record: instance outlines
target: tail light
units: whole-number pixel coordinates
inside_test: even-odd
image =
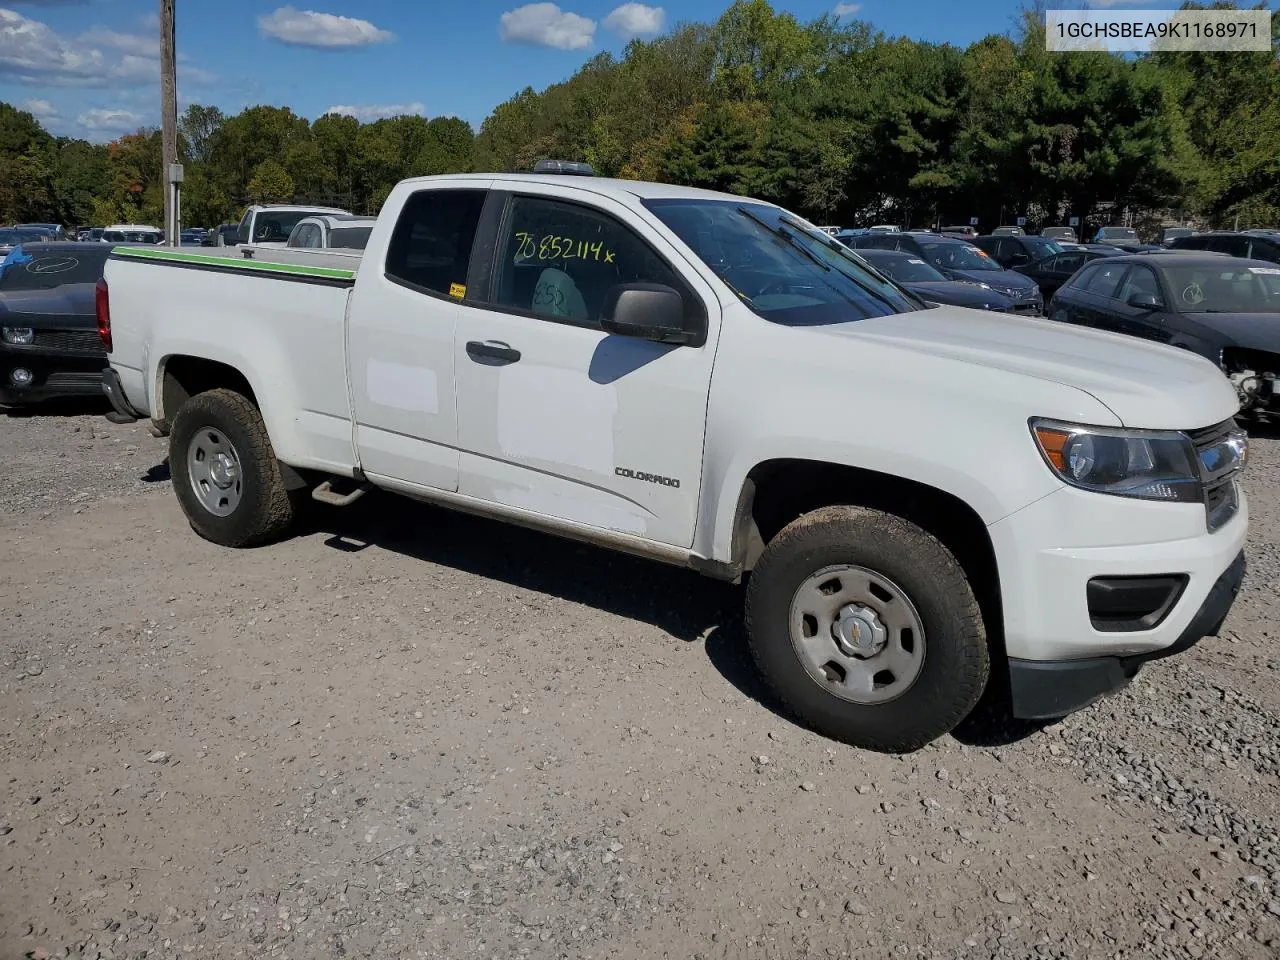
[[[95,303],[98,333],[103,346],[109,354],[112,350],[112,338],[108,286],[104,278],[100,278],[96,283],[95,294]]]

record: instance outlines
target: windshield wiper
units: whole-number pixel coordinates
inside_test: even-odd
[[[826,272],[830,272],[833,268],[824,262],[815,254],[801,243],[796,236],[789,231],[769,224],[761,218],[753,214],[744,207],[738,207],[738,212],[754,222],[773,235],[781,238]]]

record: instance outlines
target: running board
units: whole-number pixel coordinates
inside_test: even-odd
[[[368,491],[372,488],[370,484],[361,484],[346,494],[333,490],[333,480],[326,480],[313,489],[311,495],[314,500],[336,507],[346,507],[358,500]]]

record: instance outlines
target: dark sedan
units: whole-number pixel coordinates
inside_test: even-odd
[[[112,247],[103,243],[65,242],[26,244],[16,247],[0,264],[0,404],[18,405],[56,397],[77,395],[102,396],[101,373],[107,359],[96,329],[95,288]]]
[[[1063,248],[1055,239],[1038,236],[989,235],[972,238],[970,242],[986,252],[998,263],[1005,268],[1014,269],[1062,252]]]
[[[910,253],[873,249],[858,249],[857,253],[877,270],[922,299],[936,303],[1003,312],[1009,311],[1013,304],[1012,300],[985,285],[971,281],[949,279],[922,259]]]
[[[1002,267],[983,251],[969,242],[927,233],[905,233],[869,235],[854,238],[847,244],[860,251],[867,248],[897,250],[914,254],[927,262],[949,279],[970,281],[984,285],[1013,300],[1012,312],[1040,314],[1043,308],[1043,299],[1038,288],[1031,279]]]
[[[1079,269],[1086,263],[1099,258],[1116,255],[1099,251],[1081,249],[1067,250],[1044,258],[1033,263],[1019,266],[1014,269],[1035,281],[1046,301]]]
[[[1194,351],[1220,366],[1234,384],[1241,399],[1241,409],[1280,412],[1280,282],[1280,266],[1266,261],[1187,253],[1180,256],[1135,255],[1106,258],[1086,265],[1054,295],[1047,312],[1052,319],[1138,337]]]

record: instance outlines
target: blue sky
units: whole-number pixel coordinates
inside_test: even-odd
[[[401,112],[459,116],[477,126],[494,106],[527,85],[539,89],[569,76],[587,59],[602,50],[620,51],[630,36],[650,37],[683,20],[710,21],[722,14],[729,0],[560,0],[556,3],[509,0],[303,0],[176,0],[180,101],[213,104],[230,113],[256,103],[286,105],[311,119],[335,107],[365,119]],[[103,141],[158,121],[157,0],[0,0],[0,98],[34,112],[52,132]],[[826,12],[867,20],[888,34],[964,45],[989,33],[1009,31],[1017,15],[1020,0],[775,0],[774,6],[807,21]],[[1152,6],[1157,0],[1093,0],[1093,6]],[[1081,6],[1065,0],[1052,6]]]

